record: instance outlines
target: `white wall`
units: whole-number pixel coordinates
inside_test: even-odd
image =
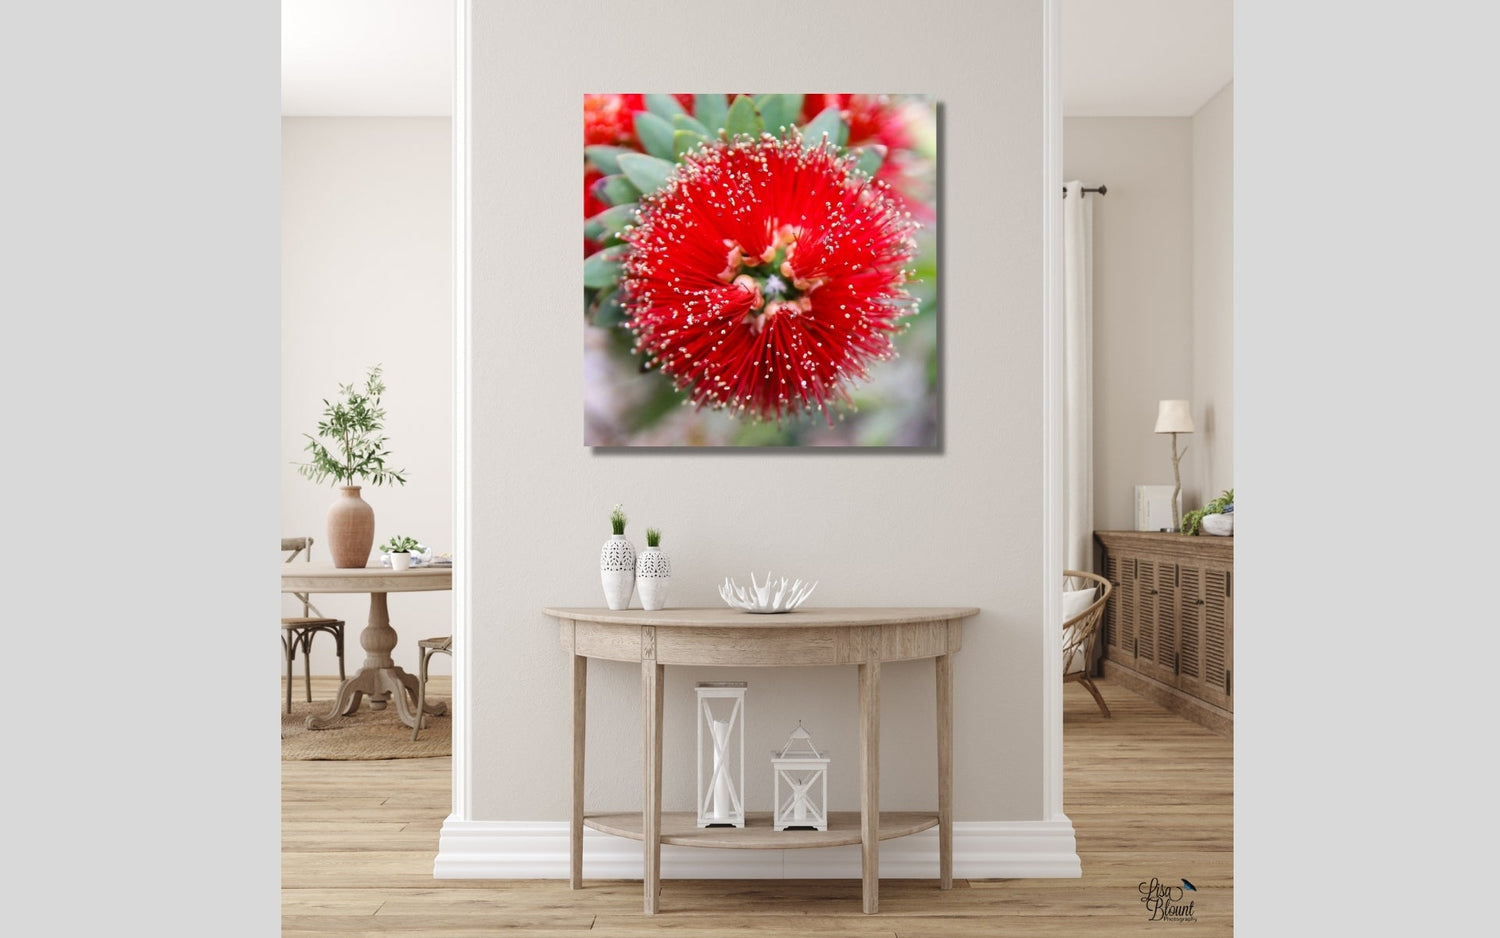
[[[726,575],[770,568],[822,581],[815,601],[825,605],[970,604],[981,607],[956,658],[956,819],[1037,819],[1044,799],[1043,723],[1042,540],[1042,4],[1038,1],[904,7],[899,21],[850,0],[812,4],[773,0],[727,20],[688,0],[633,7],[595,1],[534,5],[476,2],[473,18],[472,530],[473,536],[472,742],[467,783],[472,819],[563,820],[569,811],[569,664],[543,605],[601,605],[597,559],[613,504],[624,502],[637,540],[647,524],[660,527],[675,570],[670,604],[720,606],[713,586]],[[578,253],[581,95],[592,91],[731,90],[771,84],[782,90],[931,91],[941,104],[943,447],[940,453],[836,452],[594,452],[584,447]],[[854,669],[749,672],[747,751],[767,754],[801,718],[834,754],[829,793],[835,809],[856,807],[857,741]],[[890,809],[935,803],[932,665],[917,661],[884,669],[881,802]],[[641,783],[638,667],[603,663],[590,669],[588,802],[594,808],[637,805]],[[666,685],[664,800],[668,810],[692,806],[693,682],[737,676],[722,670],[668,669]],[[770,802],[769,761],[748,778],[751,808]],[[854,54],[815,53],[831,37]]]
[[[286,536],[312,535],[315,560],[329,561],[324,515],[338,492],[331,482],[319,485],[298,474],[292,463],[304,460],[302,433],[314,433],[325,399],[334,399],[340,383],[362,383],[367,367],[380,362],[384,369],[386,428],[393,466],[407,470],[405,486],[363,486],[362,496],[375,510],[377,547],[393,534],[409,534],[436,551],[453,551],[451,251],[451,122],[446,118],[299,118],[282,119],[281,461],[281,529]],[[399,665],[416,672],[416,639],[450,633],[453,601],[448,593],[392,594],[388,608],[400,641],[393,655]],[[322,613],[346,619],[346,672],[353,675],[365,657],[357,638],[368,616],[367,596],[330,594],[313,598]],[[314,638],[312,672],[323,676],[339,673],[330,638]],[[429,673],[449,673],[449,658],[435,656]],[[279,643],[267,643],[267,658],[275,648],[278,669],[284,669]],[[283,596],[285,614],[300,614],[300,606]]]
[[[1088,194],[1094,201],[1094,466],[1095,529],[1129,529],[1134,527],[1133,493],[1135,484],[1173,484],[1170,437],[1152,433],[1159,399],[1193,398],[1193,240],[1192,127],[1188,118],[1068,118],[1064,122],[1064,178],[1083,180],[1086,186],[1107,185],[1107,195]],[[1183,460],[1183,509],[1194,507],[1197,494],[1190,489],[1192,461],[1201,440],[1195,435],[1178,439],[1193,449]]]
[[[1190,399],[1196,432],[1180,437],[1183,510],[1194,509],[1233,485],[1233,152],[1232,83],[1189,118],[1130,117],[1070,118],[1064,121],[1064,177],[1082,179],[1087,186],[1108,185],[1107,196],[1094,198],[1094,460],[1096,529],[1129,529],[1134,527],[1133,492],[1135,484],[1172,484],[1170,437],[1152,433],[1159,399]]]
[[[1232,82],[1206,103],[1192,118],[1193,181],[1193,394],[1194,416],[1201,433],[1189,471],[1203,502],[1233,487],[1233,403],[1234,269],[1233,258],[1234,168],[1233,161],[1234,115]]]

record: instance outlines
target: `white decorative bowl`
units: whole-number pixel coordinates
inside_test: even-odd
[[[728,577],[719,588],[720,595],[728,605],[746,612],[766,614],[788,612],[798,607],[813,591],[818,583],[805,584],[802,580],[789,581],[785,576],[774,582],[769,570],[765,584],[756,584],[755,575],[751,574],[752,587],[748,589],[740,586]]]
[[[1232,536],[1233,530],[1233,513],[1220,513],[1216,514],[1204,515],[1200,520],[1199,525],[1203,534],[1218,536]]]

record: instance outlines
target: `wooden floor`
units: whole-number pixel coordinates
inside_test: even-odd
[[[451,807],[451,758],[360,762],[283,762],[282,767],[282,935],[339,935],[463,936],[472,935],[816,935],[951,938],[1021,934],[1029,936],[1147,935],[1178,927],[1196,938],[1232,934],[1232,743],[1106,681],[1099,682],[1114,717],[1104,720],[1086,691],[1076,685],[1064,686],[1065,810],[1074,823],[1083,876],[1077,879],[958,880],[950,892],[940,892],[931,880],[882,880],[879,915],[861,914],[859,880],[663,881],[662,914],[643,916],[640,881],[589,881],[585,889],[573,892],[563,880],[435,880],[432,875],[440,828]],[[1193,923],[1152,921],[1139,887],[1153,879],[1181,889],[1184,878],[1197,887],[1179,900],[1192,903]],[[314,695],[331,699],[337,679],[314,679]],[[449,679],[434,676],[428,693],[446,700]]]

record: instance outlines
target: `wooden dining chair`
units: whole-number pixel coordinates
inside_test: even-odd
[[[281,625],[286,667],[286,712],[290,714],[292,705],[293,661],[300,647],[303,657],[306,700],[312,702],[310,679],[310,650],[313,637],[320,633],[332,634],[336,647],[340,681],[345,678],[344,647],[344,620],[323,616],[311,602],[307,593],[293,593],[302,605],[303,616],[282,617]],[[281,549],[286,554],[284,562],[288,564],[300,555],[310,562],[313,537],[283,537],[281,541]]]
[[[424,717],[425,693],[431,656],[436,653],[452,655],[452,636],[425,639],[418,642],[420,658],[418,672],[418,689],[416,707],[416,721],[413,727],[412,742],[416,742]]]
[[[1091,676],[1094,663],[1094,652],[1103,618],[1104,609],[1112,588],[1107,578],[1092,573],[1069,570],[1064,572],[1063,635],[1063,681],[1079,683],[1090,692],[1105,717],[1110,717],[1110,712]]]

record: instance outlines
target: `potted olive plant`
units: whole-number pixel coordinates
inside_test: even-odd
[[[329,479],[340,488],[340,497],[334,501],[327,515],[328,546],[335,568],[362,568],[367,564],[374,540],[374,509],[360,497],[361,481],[374,485],[405,484],[404,470],[389,468],[385,460],[389,456],[383,431],[385,412],[380,400],[385,387],[381,378],[381,365],[369,367],[363,388],[350,384],[339,384],[339,400],[324,400],[323,419],[318,422],[316,435],[304,434],[308,441],[304,449],[310,454],[307,462],[297,464],[299,473],[319,484]]]

